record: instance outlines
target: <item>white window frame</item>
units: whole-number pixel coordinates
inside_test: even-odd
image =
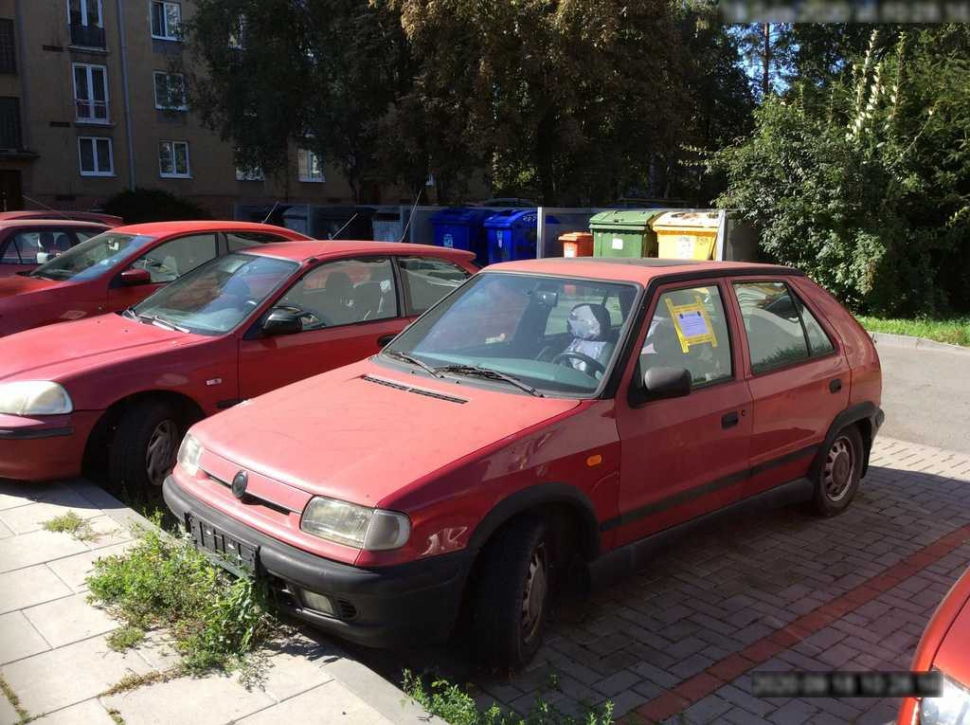
[[[151,37],[156,39],[174,41],[180,40],[179,34],[182,22],[182,11],[181,2],[174,2],[170,0],[149,0],[149,26]],[[153,13],[155,5],[162,5],[162,16],[165,27],[164,28],[165,35],[159,35],[155,34],[153,24]],[[178,8],[178,26],[174,29],[170,28],[168,22],[168,6],[173,6]]]
[[[86,177],[114,177],[113,143],[111,137],[95,136],[80,136],[78,139],[78,158],[80,175]],[[81,146],[83,142],[90,142],[92,145],[92,156],[94,160],[94,171],[85,171],[83,167],[83,163],[81,151]],[[98,141],[107,141],[109,161],[109,171],[99,171],[100,165],[98,151]]]
[[[158,151],[159,173],[161,178],[166,178],[183,179],[192,177],[189,143],[188,141],[172,140],[160,140],[158,146]],[[171,157],[174,171],[170,173],[164,171],[162,167],[162,156],[161,154],[162,146],[167,144],[171,146]],[[186,169],[186,173],[177,173],[176,155],[175,148],[179,145],[185,146]]]
[[[155,103],[155,108],[159,110],[174,111],[188,111],[186,88],[185,85],[185,78],[183,74],[155,70],[153,73],[153,84]],[[166,90],[170,92],[171,88],[167,79],[172,78],[176,78],[180,79],[182,94],[182,101],[181,105],[159,105],[159,88],[158,81],[160,75],[166,78]]]
[[[83,123],[107,125],[111,123],[110,116],[110,95],[107,65],[74,62],[72,66],[72,83],[74,94],[75,115],[76,121]],[[80,102],[89,103],[89,108],[93,115],[95,108],[95,103],[93,91],[93,76],[92,69],[96,68],[102,71],[104,98],[105,118],[99,119],[93,116],[84,117],[80,115]],[[78,97],[77,80],[76,76],[78,68],[85,68],[89,95],[89,99],[82,99]]]
[[[79,0],[81,20],[81,25],[85,27],[92,27],[88,13],[87,4],[86,0]],[[94,27],[104,28],[104,17],[103,0],[97,0],[98,14],[99,16],[96,23],[93,24]],[[70,26],[71,20],[71,0],[65,0],[67,8],[68,22]]]
[[[323,167],[323,160],[314,151],[304,148],[298,148],[298,180],[302,183],[325,183],[326,179]],[[308,173],[304,174],[302,170],[305,165],[307,171],[312,168],[311,159],[316,158],[319,168],[319,177],[313,176]],[[304,157],[306,161],[304,164]]]

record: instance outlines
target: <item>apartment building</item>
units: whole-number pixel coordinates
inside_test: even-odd
[[[295,149],[288,181],[281,183],[235,168],[232,146],[201,125],[186,102],[183,78],[170,72],[173,58],[187,52],[180,40],[179,26],[192,16],[194,0],[0,0],[0,208],[11,210],[45,205],[62,209],[94,209],[117,192],[137,186],[162,189],[197,202],[219,217],[232,216],[235,204],[310,203],[344,203],[352,200],[350,188],[325,162],[308,151]],[[399,202],[394,191],[387,202]]]

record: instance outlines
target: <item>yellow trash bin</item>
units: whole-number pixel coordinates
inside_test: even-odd
[[[675,211],[662,214],[651,222],[651,226],[658,238],[659,258],[705,260],[713,258],[718,230],[720,213],[716,211],[709,212],[687,211]]]

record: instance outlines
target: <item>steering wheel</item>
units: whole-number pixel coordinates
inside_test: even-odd
[[[330,321],[317,314],[300,307],[289,305],[283,305],[275,308],[289,311],[299,316],[304,322],[304,328],[310,328],[319,326],[324,327],[330,326]]]
[[[573,359],[578,360],[586,365],[590,371],[585,373],[593,378],[598,372],[600,376],[605,374],[605,366],[593,358],[582,353],[570,351],[565,351],[555,356],[552,361],[553,364],[563,364],[564,360]]]

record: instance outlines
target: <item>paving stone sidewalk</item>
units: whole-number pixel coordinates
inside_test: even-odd
[[[758,699],[749,694],[752,670],[906,670],[927,620],[955,580],[970,564],[970,456],[880,437],[875,446],[868,475],[852,508],[841,516],[823,521],[795,507],[729,521],[699,532],[655,561],[649,569],[583,602],[568,604],[556,613],[549,637],[530,669],[514,677],[497,677],[474,670],[450,648],[394,654],[357,653],[388,676],[406,666],[418,671],[430,665],[455,681],[476,683],[481,707],[499,704],[525,714],[539,696],[564,713],[580,714],[585,703],[614,702],[614,715],[624,723],[730,723],[786,725],[844,723],[885,723],[895,719],[899,701],[851,699]]]
[[[131,526],[149,523],[101,489],[85,481],[32,485],[0,481],[0,673],[27,713],[46,725],[140,725],[186,722],[202,725],[234,722],[247,725],[286,722],[368,725],[438,723],[406,699],[401,691],[335,646],[298,635],[267,649],[268,668],[261,686],[246,689],[237,677],[179,678],[107,697],[103,693],[128,675],[144,675],[167,670],[176,659],[158,637],[124,655],[108,648],[105,638],[119,623],[86,601],[85,578],[96,558],[122,552],[132,543]],[[68,534],[44,531],[41,524],[70,510],[87,520],[97,539],[80,541]],[[11,725],[21,718],[9,701],[0,693],[0,725]]]

